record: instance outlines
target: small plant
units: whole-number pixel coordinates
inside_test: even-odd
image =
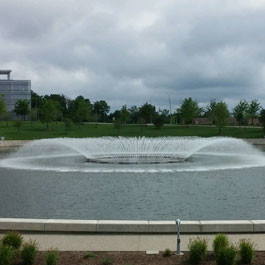
[[[170,254],[172,254],[170,249],[167,248],[167,250],[166,248],[163,254],[163,257],[168,257],[172,255]]]
[[[225,247],[220,249],[216,257],[216,261],[217,265],[234,265],[236,260],[237,250],[232,244],[231,246]]]
[[[247,240],[242,240],[240,243],[239,247],[239,251],[240,259],[243,264],[251,264],[255,256],[255,252],[253,243]]]
[[[56,265],[57,263],[58,258],[58,254],[56,250],[50,249],[52,250],[47,251],[47,252],[45,256],[46,261],[46,265]]]
[[[101,264],[104,265],[109,265],[113,264],[113,259],[108,257],[106,257],[102,260]]]
[[[5,245],[1,243],[0,244],[0,265],[10,265],[12,264],[16,254],[14,249],[11,246]]]
[[[95,258],[96,256],[96,254],[92,252],[86,252],[84,256],[85,259],[91,258]]]
[[[190,264],[195,265],[199,264],[201,262],[205,259],[207,251],[207,240],[198,238],[190,242],[188,247],[189,249],[189,258]]]
[[[23,239],[22,235],[15,231],[9,231],[11,232],[7,232],[2,239],[2,243],[5,245],[9,246],[17,250],[21,247]]]
[[[37,250],[37,246],[35,241],[29,241],[29,242],[24,244],[22,249],[21,254],[22,260],[24,265],[32,265],[34,262],[36,255]]]
[[[219,251],[223,248],[225,248],[229,246],[229,241],[226,235],[222,234],[217,234],[213,242],[213,249],[216,256],[218,255]]]

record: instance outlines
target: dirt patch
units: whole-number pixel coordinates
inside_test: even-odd
[[[95,257],[91,257],[85,258],[86,252],[59,252],[57,265],[102,265],[102,261],[107,258],[114,265],[189,265],[187,252],[182,256],[171,255],[170,257],[163,257],[163,252],[158,255],[148,255],[144,252],[93,252],[95,255]],[[252,265],[265,265],[265,252],[257,252],[255,259]],[[34,265],[45,265],[45,252],[38,252],[36,260]],[[201,265],[215,265],[216,263],[213,254],[209,253],[206,260]],[[16,265],[20,265],[19,260]],[[239,265],[242,263],[238,262],[237,264]]]
[[[24,145],[26,143],[31,142],[27,140],[0,140],[0,147],[20,147]]]

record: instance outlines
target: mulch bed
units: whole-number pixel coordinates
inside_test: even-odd
[[[112,260],[112,265],[164,265],[181,265],[179,264],[187,265],[189,264],[188,259],[188,254],[186,253],[182,256],[171,255],[170,257],[163,257],[162,252],[158,255],[148,255],[144,252],[93,252],[95,255],[95,257],[84,258],[86,252],[58,252],[58,261],[57,265],[102,265],[103,258],[108,258]],[[265,252],[256,252],[256,256],[254,261],[251,265],[265,265]],[[38,252],[36,260],[34,265],[45,265],[45,252]],[[209,253],[206,260],[201,265],[216,265],[216,263],[213,254]],[[236,264],[240,265],[240,261]],[[19,263],[16,264],[19,265]]]

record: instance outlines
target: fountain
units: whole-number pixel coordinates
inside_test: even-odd
[[[8,157],[0,161],[0,166],[5,167],[23,169],[63,171],[64,172],[72,171],[91,172],[159,172],[194,171],[203,171],[223,169],[241,168],[263,166],[265,165],[265,157],[263,153],[248,143],[242,140],[232,138],[220,137],[207,138],[191,137],[170,137],[148,138],[143,137],[139,138],[113,137],[103,137],[101,138],[67,138],[45,139],[30,142]]]

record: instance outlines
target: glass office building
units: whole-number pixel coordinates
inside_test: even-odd
[[[5,97],[7,109],[10,113],[14,110],[15,106],[17,100],[23,100],[25,99],[30,101],[31,99],[31,81],[29,80],[11,80],[10,75],[12,70],[0,70],[0,76],[3,76],[2,75],[6,76],[6,78],[2,78],[0,77],[0,96],[2,93]]]

